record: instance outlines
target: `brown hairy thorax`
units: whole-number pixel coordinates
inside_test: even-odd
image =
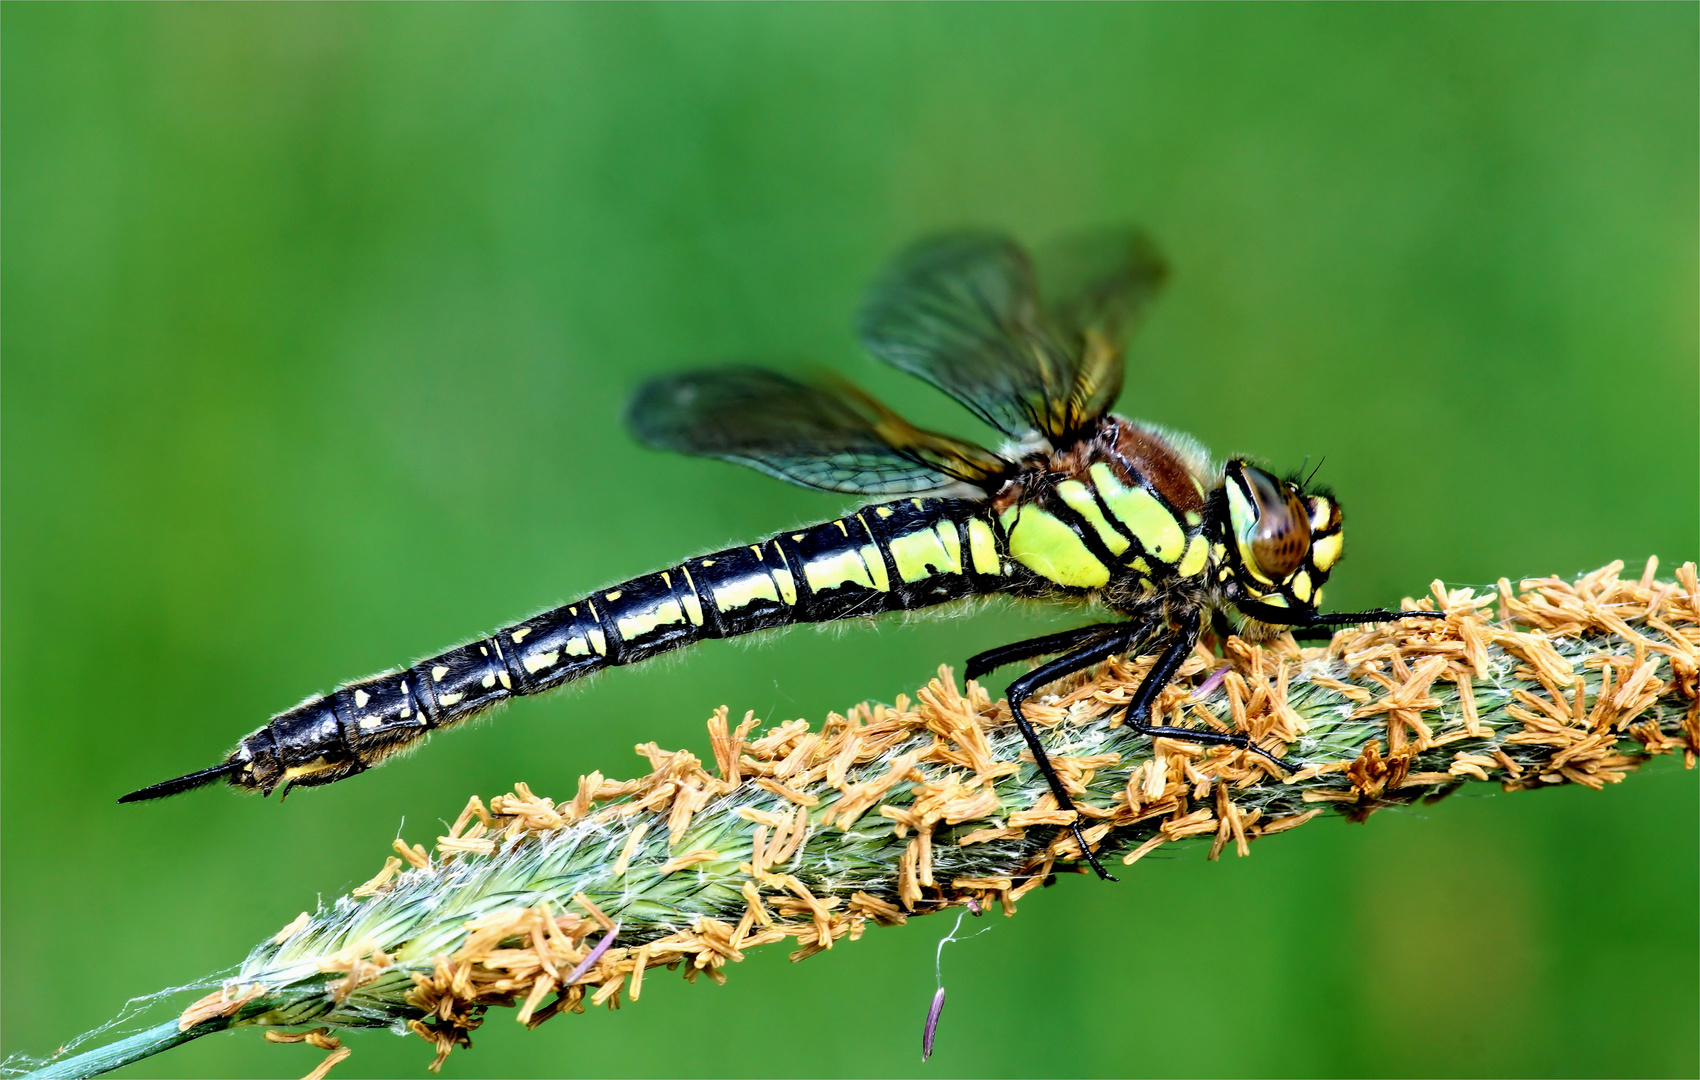
[[[1029,467],[1003,487],[992,500],[998,513],[1035,492],[1036,486],[1070,478],[1090,485],[1089,466],[1101,462],[1107,464],[1132,486],[1149,486],[1177,511],[1204,513],[1206,496],[1200,487],[1212,478],[1196,476],[1186,457],[1159,434],[1113,414],[1103,418],[1094,429],[1062,449],[1032,454],[1022,462]]]

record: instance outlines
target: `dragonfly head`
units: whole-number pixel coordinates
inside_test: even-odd
[[[1233,581],[1245,598],[1268,606],[1293,608],[1300,613],[1314,612],[1321,599],[1321,588],[1342,552],[1342,515],[1339,505],[1326,491],[1305,492],[1297,477],[1283,480],[1237,457],[1227,463],[1222,500],[1217,507],[1225,555],[1219,574],[1224,583]]]

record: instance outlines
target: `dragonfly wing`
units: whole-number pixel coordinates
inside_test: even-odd
[[[1057,246],[1057,265],[1042,267],[1057,282],[1043,293],[1028,254],[1008,237],[986,232],[950,233],[923,240],[900,255],[877,280],[862,310],[858,328],[863,343],[875,356],[938,387],[993,426],[1018,439],[1036,432],[1061,442],[1107,413],[1121,387],[1121,342],[1165,273],[1151,245],[1131,229],[1090,234]]]
[[[850,387],[806,384],[762,368],[740,366],[689,372],[656,378],[639,389],[627,412],[627,424],[637,439],[654,448],[735,462],[802,486],[857,495],[888,496],[933,492],[967,483],[989,490],[1010,468],[1008,463],[980,447],[913,427],[879,403]]]
[[[1151,240],[1142,231],[1129,227],[1100,229],[1067,237],[1040,250],[1038,257],[1043,304],[1070,355],[1079,359],[1070,409],[1080,416],[1097,417],[1110,409],[1121,389],[1123,374],[1122,355],[1127,341],[1167,278],[1169,268]]]

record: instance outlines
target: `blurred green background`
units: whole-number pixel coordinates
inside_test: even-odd
[[[297,699],[682,556],[834,513],[839,502],[729,467],[641,451],[620,430],[622,398],[647,374],[728,358],[837,366],[931,423],[980,434],[941,397],[859,356],[847,327],[862,288],[885,256],[928,229],[987,222],[1032,240],[1096,222],[1144,222],[1172,256],[1176,277],[1134,349],[1122,410],[1288,467],[1321,457],[1348,510],[1350,556],[1328,591],[1337,609],[1394,603],[1438,578],[1463,583],[1697,556],[1697,10],[1694,5],[1240,6],[7,6],[4,17],[4,1048],[47,1052],[139,994],[229,965],[301,910],[370,876],[398,833],[428,843],[468,797],[524,781],[559,795],[591,768],[630,776],[637,740],[705,750],[702,720],[721,702],[780,720],[895,696],[976,650],[1071,621],[1039,609],[717,644],[537,701],[342,786],[264,802],[217,788],[160,804],[117,807],[118,793],[214,762],[235,739]],[[1358,826],[1323,822],[1216,865],[1197,849],[1141,864],[1117,886],[1070,878],[944,956],[950,1001],[933,1061],[917,1061],[940,923],[925,919],[793,967],[776,947],[733,969],[727,988],[654,980],[639,1007],[560,1020],[529,1034],[499,1012],[446,1067],[451,1076],[1688,1075],[1700,1069],[1696,776],[1662,760],[1616,790],[1464,795]],[[246,1034],[208,1038],[128,1071],[135,1075],[299,1076],[320,1056]],[[343,1077],[425,1075],[426,1043],[358,1034]]]

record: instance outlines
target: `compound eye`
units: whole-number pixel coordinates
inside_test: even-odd
[[[1244,471],[1257,516],[1245,539],[1251,555],[1260,570],[1272,580],[1283,581],[1299,568],[1310,545],[1311,532],[1309,516],[1294,486],[1280,482],[1263,470],[1247,466]]]

